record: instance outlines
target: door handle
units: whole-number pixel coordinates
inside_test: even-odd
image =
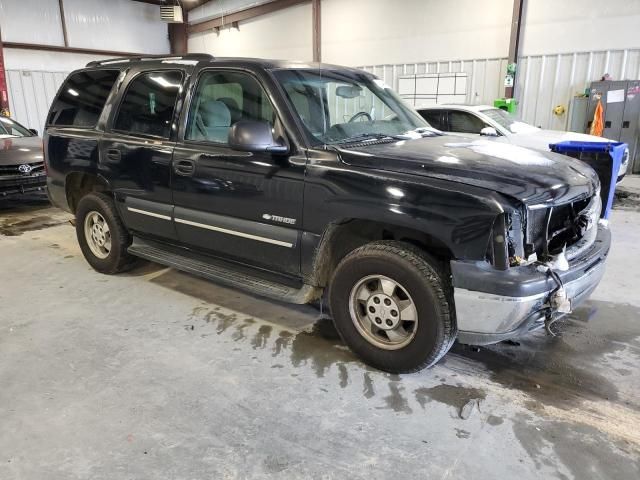
[[[106,157],[108,161],[115,162],[120,162],[121,158],[121,154],[120,150],[111,148],[113,149],[107,149],[106,153]]]
[[[180,160],[174,164],[174,169],[175,173],[181,176],[192,176],[195,171],[195,163],[190,160]]]

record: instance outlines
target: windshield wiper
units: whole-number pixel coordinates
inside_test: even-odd
[[[376,140],[389,139],[402,140],[406,140],[412,137],[406,135],[384,134],[380,133],[373,132],[369,133],[363,133],[345,138],[345,139],[333,143],[336,144],[342,144],[349,143],[358,142],[369,139]]]
[[[410,131],[410,132],[414,132],[419,134],[422,136],[437,136],[444,135],[444,133],[432,127],[419,127],[415,129]]]

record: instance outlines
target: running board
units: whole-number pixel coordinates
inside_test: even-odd
[[[236,267],[228,262],[211,258],[201,259],[191,257],[179,252],[179,248],[174,249],[155,242],[147,241],[134,237],[134,243],[127,248],[129,253],[138,257],[202,277],[224,285],[246,291],[269,298],[290,303],[301,304],[312,302],[321,296],[322,289],[305,284],[299,289],[257,276],[249,272],[249,268]]]

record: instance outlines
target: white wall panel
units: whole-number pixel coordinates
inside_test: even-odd
[[[54,45],[63,45],[64,43],[61,25],[58,0],[0,0],[0,25],[3,41]]]
[[[67,72],[32,71],[28,70],[6,70],[7,81],[10,94],[9,98],[12,117],[22,124],[29,128],[36,128],[41,135],[49,107],[58,89],[67,76]]]
[[[458,59],[507,56],[511,18],[512,0],[493,0],[489,1],[461,0],[450,2],[439,0],[322,0],[322,53],[324,61],[352,66],[366,64],[413,62],[419,60]]]
[[[71,71],[83,67],[90,61],[108,58],[107,56],[98,56],[94,55],[59,52],[36,50],[27,50],[10,48],[4,50],[5,67],[8,69],[19,70],[54,71]]]
[[[270,2],[271,0],[218,0],[214,1],[210,1],[190,11],[188,19],[190,23],[197,22],[224,15],[241,10]]]
[[[536,55],[601,50],[610,50],[640,47],[640,0],[530,0],[527,4],[521,49],[521,55]]]
[[[312,20],[311,4],[307,3],[281,10],[241,23],[238,29],[230,27],[221,29],[219,34],[213,31],[198,34],[190,36],[188,46],[189,52],[209,53],[219,57],[229,56],[275,58],[306,61],[312,60],[312,38],[310,33]]]
[[[160,21],[159,6],[126,0],[64,0],[66,22],[69,44],[75,47],[155,54],[169,53],[169,46],[167,24]]]
[[[599,80],[605,73],[609,73],[616,79],[640,79],[640,49],[618,50],[569,53],[565,54],[526,56],[519,59],[518,66],[518,74],[516,96],[519,103],[518,114],[526,122],[549,129],[565,130],[568,124],[568,111],[572,97],[584,91],[592,81]],[[464,72],[468,74],[467,103],[476,104],[493,104],[494,99],[501,97],[505,91],[503,85],[507,62],[507,58],[461,60],[385,65],[372,65],[360,67],[381,77],[391,86],[398,90],[398,77],[407,74],[428,72],[433,73]],[[557,105],[565,105],[567,113],[559,116],[553,114],[553,108]]]

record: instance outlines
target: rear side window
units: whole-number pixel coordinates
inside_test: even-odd
[[[171,131],[171,126],[177,97],[180,90],[183,76],[181,71],[165,70],[143,73],[134,78],[128,88],[120,105],[114,124],[114,130],[157,137],[169,138]]]
[[[119,70],[95,70],[75,73],[68,77],[52,105],[47,121],[47,125],[62,126],[69,126],[91,128],[95,126],[113,86],[119,74]]]
[[[455,110],[451,110],[448,115],[449,121],[450,131],[453,132],[477,134],[486,126],[482,120],[470,113]]]
[[[419,114],[434,128],[442,130],[441,117],[441,110],[419,110]]]

